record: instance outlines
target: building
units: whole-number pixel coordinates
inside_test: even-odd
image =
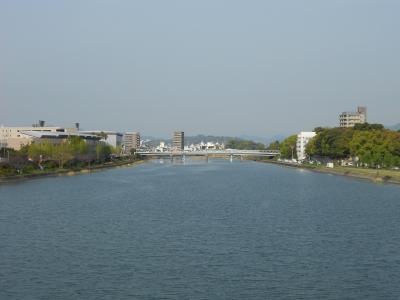
[[[365,107],[358,107],[356,112],[343,112],[339,117],[340,127],[352,127],[356,124],[362,124],[367,122],[367,108]]]
[[[95,130],[93,131],[81,131],[81,133],[88,134],[97,135],[102,137],[101,141],[106,143],[111,146],[115,148],[120,147],[122,146],[123,138],[123,134],[119,132],[109,131],[105,131]]]
[[[124,149],[125,153],[130,153],[132,149],[139,149],[140,147],[140,133],[138,132],[127,132],[129,133],[125,133],[123,139]]]
[[[159,145],[159,147],[158,145],[155,149],[156,152],[166,152],[170,150],[168,146],[164,143],[166,142],[161,141]]]
[[[84,140],[87,144],[92,145],[96,145],[100,140],[102,138],[96,135],[80,133],[81,132],[57,132],[37,131],[24,131],[23,134],[27,136],[31,137],[34,143],[39,143],[50,142],[56,144],[62,143],[67,139],[71,137],[78,137]]]
[[[199,151],[218,150],[224,150],[225,148],[224,144],[223,143],[221,144],[217,142],[210,142],[204,143],[202,140],[201,143],[197,144],[193,144],[185,146],[185,151],[190,151],[188,152],[195,151]]]
[[[182,131],[176,131],[175,133],[174,131],[173,142],[173,146],[175,150],[179,151],[183,151],[184,149],[184,132]]]
[[[20,150],[22,146],[29,144],[36,138],[38,138],[31,133],[37,132],[43,134],[61,134],[68,135],[77,134],[78,132],[77,127],[67,128],[60,127],[54,126],[45,126],[45,121],[39,121],[39,123],[31,126],[23,127],[0,127],[0,144],[4,147],[13,149]]]
[[[306,151],[306,146],[308,143],[316,134],[315,132],[300,132],[297,136],[296,149],[297,155],[297,159],[300,161],[306,159],[306,154],[305,149]]]

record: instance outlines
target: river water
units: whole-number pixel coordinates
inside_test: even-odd
[[[255,162],[214,160],[208,162],[188,161],[184,164],[153,161],[133,168],[121,168],[80,176],[47,178],[0,185],[0,299],[400,299],[400,186],[374,184],[344,177],[315,173]]]

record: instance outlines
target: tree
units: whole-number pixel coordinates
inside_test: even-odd
[[[358,157],[361,163],[374,167],[378,166],[389,167],[400,165],[400,135],[399,133],[387,130],[372,130],[368,131],[356,131],[350,144],[351,155]]]
[[[280,147],[281,158],[297,158],[296,144],[297,142],[297,135],[292,135],[290,136],[281,142]]]
[[[324,129],[323,127],[316,127],[314,130],[315,133],[317,134],[325,130]]]
[[[280,150],[280,145],[279,141],[275,140],[277,141],[275,141],[271,143],[270,144],[266,149],[269,150]]]
[[[64,141],[54,147],[53,157],[57,162],[58,160],[59,168],[63,168],[65,163],[70,160],[74,158],[73,153],[73,151],[71,145],[69,141]]]
[[[375,124],[363,123],[361,124],[355,124],[353,128],[355,130],[365,131],[372,130],[383,130],[385,129],[383,125],[381,124]]]
[[[112,152],[112,150],[111,146],[105,143],[101,142],[96,145],[96,157],[98,161],[104,161],[109,158]]]
[[[348,157],[350,153],[349,144],[350,141],[354,132],[353,128],[333,128],[329,129],[324,129],[317,134],[311,141],[311,143],[306,149],[306,153],[310,155],[326,156],[335,159]]]

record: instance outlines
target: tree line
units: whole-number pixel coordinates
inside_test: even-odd
[[[93,163],[103,163],[111,159],[111,154],[115,153],[119,153],[119,150],[103,142],[91,143],[87,142],[80,137],[70,137],[61,141],[53,142],[48,140],[38,141],[32,143],[24,146],[18,151],[11,149],[2,149],[1,153],[7,153],[6,158],[0,164],[0,175],[12,175],[20,173],[28,173],[37,170],[63,168],[78,168]]]
[[[306,145],[306,152],[310,157],[317,156],[328,157],[334,159],[338,159],[357,158],[359,164],[371,167],[391,167],[400,165],[400,132],[393,131],[385,128],[379,124],[361,124],[351,128],[316,128],[317,135]]]
[[[400,132],[386,129],[380,124],[357,124],[351,128],[326,128],[318,127],[314,129],[316,136],[310,140],[306,147],[306,153],[311,158],[316,158],[320,157],[335,160],[348,159],[352,158],[356,159],[358,164],[362,166],[375,167],[389,167],[400,166]],[[292,158],[292,150],[294,149],[293,158],[296,158],[296,148],[297,136],[293,135],[280,142],[271,143],[268,148],[281,150],[281,158]]]

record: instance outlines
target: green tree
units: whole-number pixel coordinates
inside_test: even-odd
[[[108,159],[112,153],[112,147],[105,143],[101,142],[96,145],[96,157],[98,161],[104,161]]]
[[[353,128],[355,130],[367,131],[372,130],[384,130],[384,126],[381,124],[375,124],[364,123],[360,124],[355,124]]]
[[[355,131],[353,138],[349,144],[350,146],[351,156],[358,157],[361,163],[366,164],[372,167],[380,166],[385,167],[390,167],[399,165],[400,161],[400,134],[389,130],[373,130],[365,131]]]
[[[278,142],[277,140],[273,142],[269,144],[269,146],[265,149],[270,150],[280,150],[280,145],[279,140]]]
[[[297,135],[291,135],[280,143],[280,149],[281,157],[284,158],[297,158],[296,144],[297,142]]]
[[[354,132],[353,128],[332,128],[330,129],[324,129],[317,134],[311,141],[311,144],[306,149],[307,154],[312,155],[324,156],[329,157],[335,159],[348,157],[350,153],[349,144],[350,141]]]

